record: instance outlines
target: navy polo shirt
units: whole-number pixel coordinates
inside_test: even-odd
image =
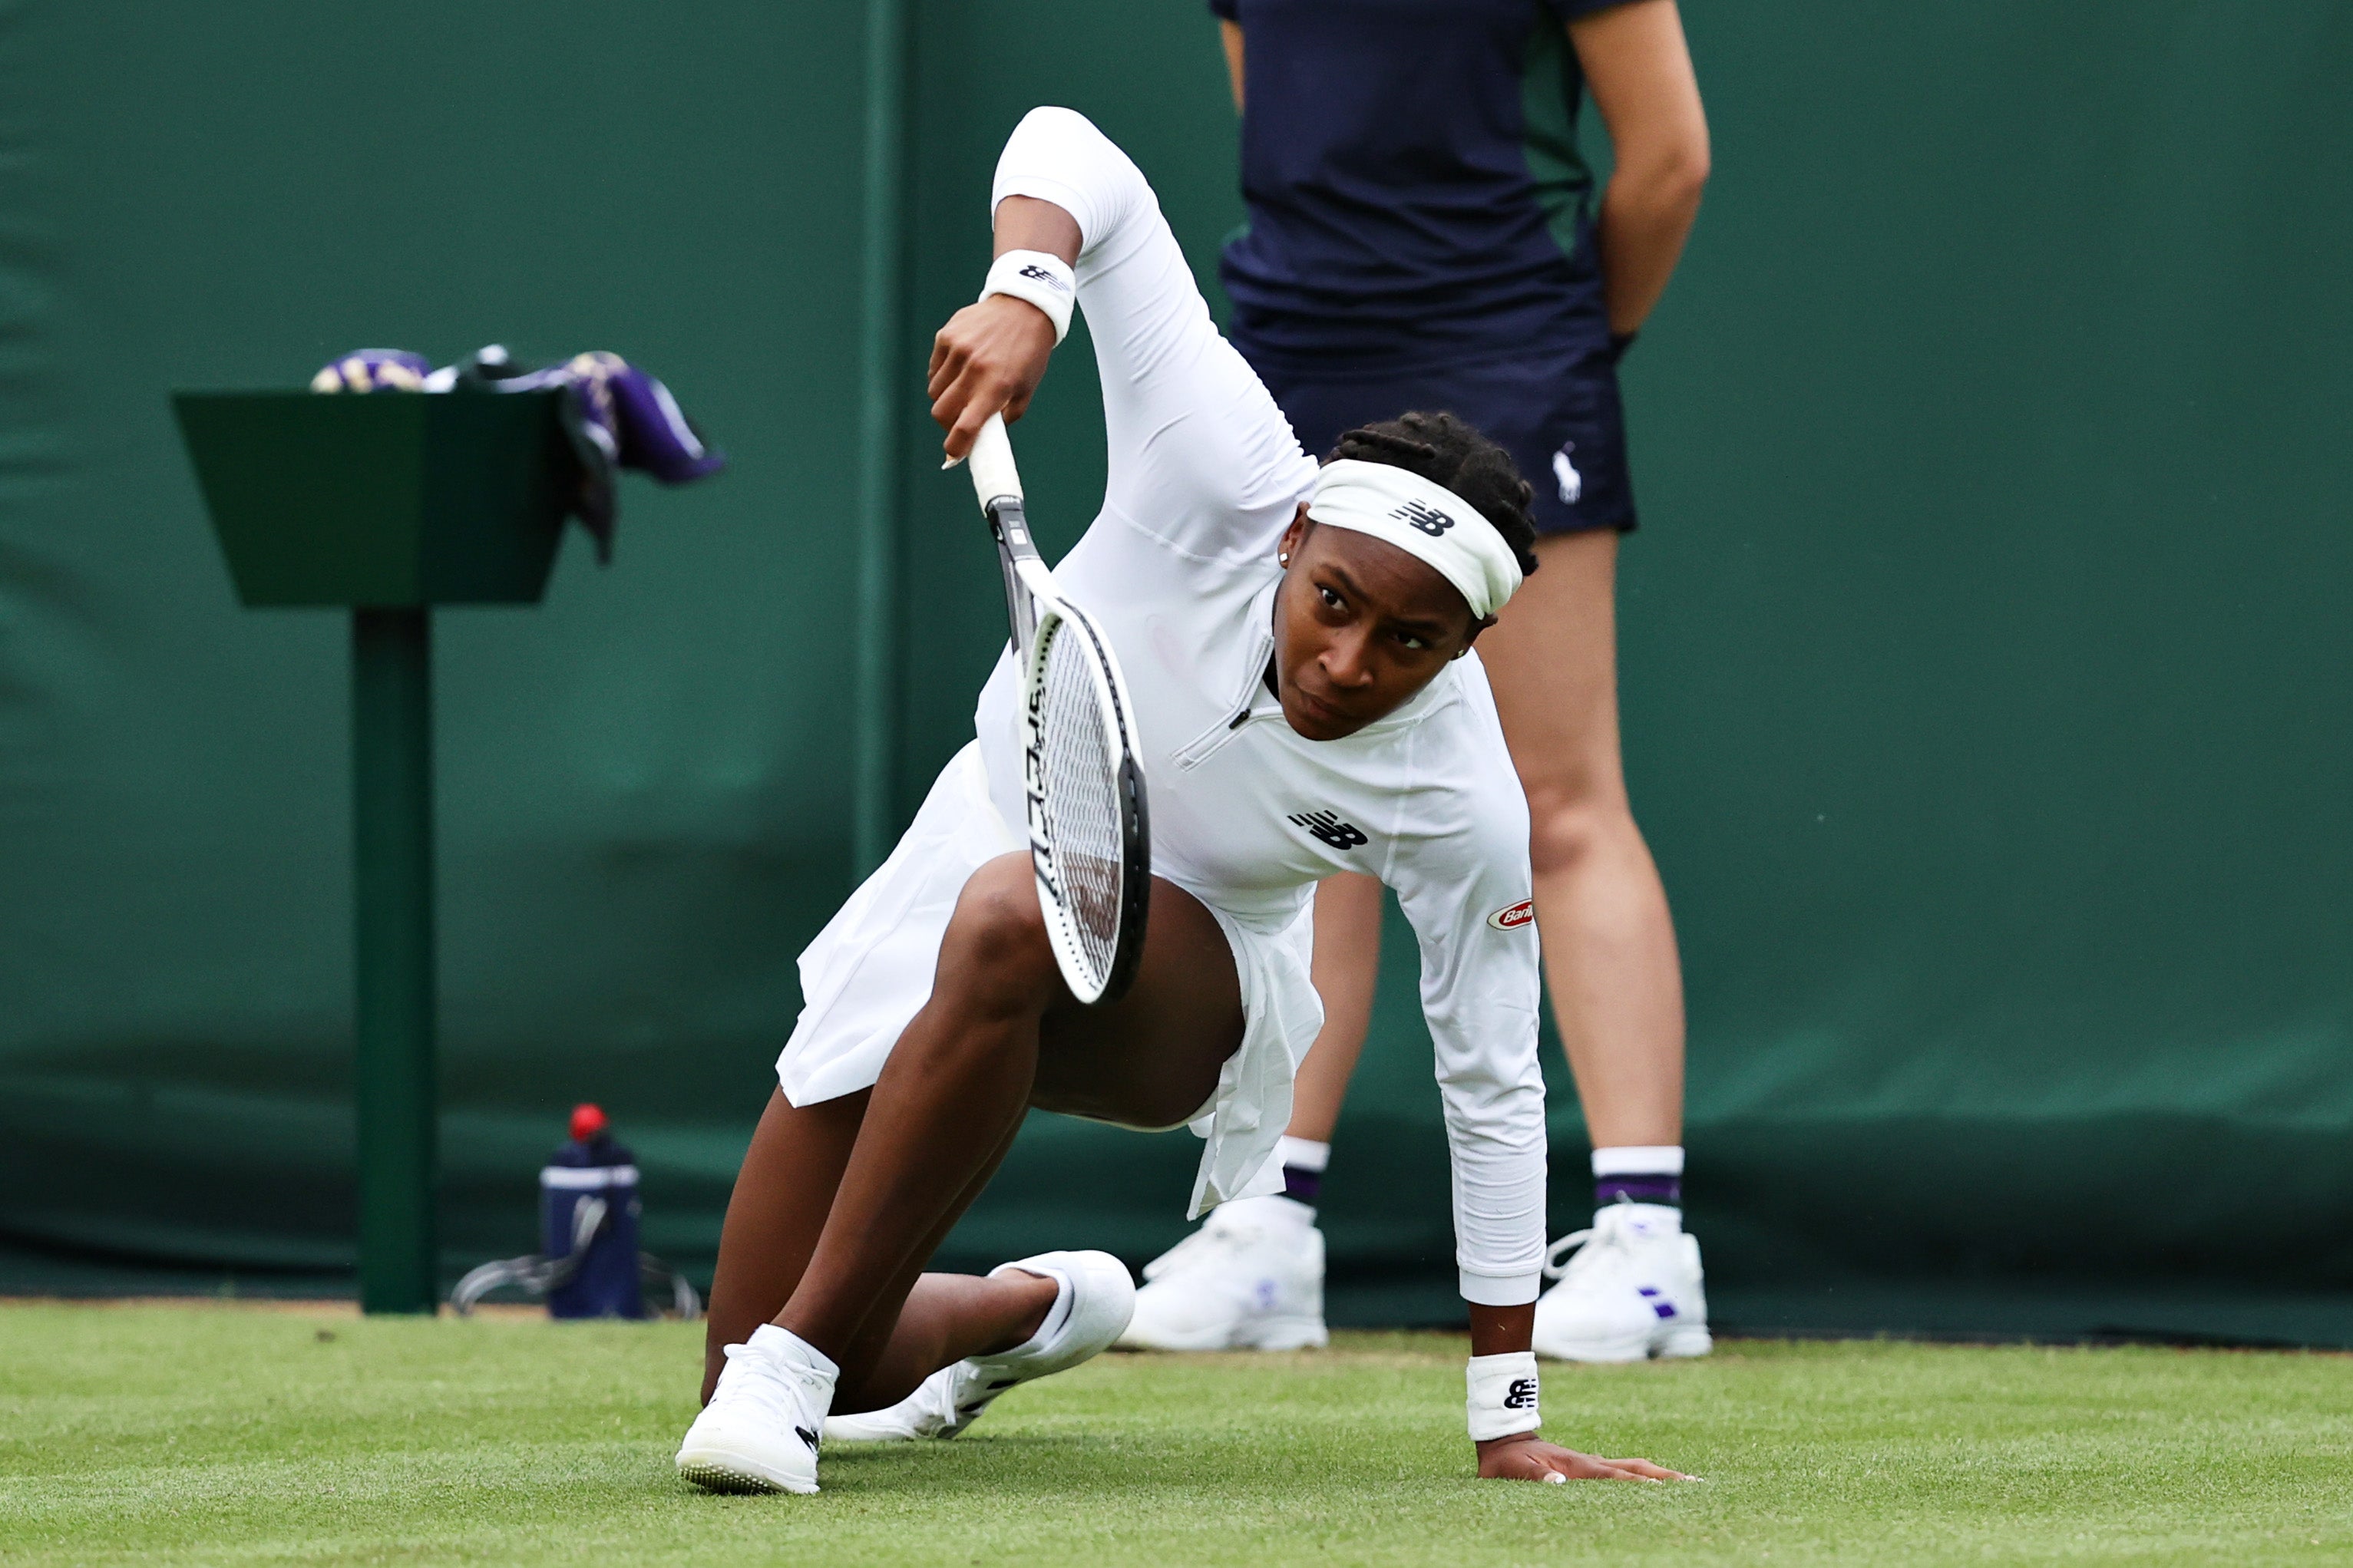
[[[1564,24],[1624,0],[1208,0],[1217,16],[1240,23],[1246,49],[1241,179],[1250,221],[1225,246],[1219,276],[1235,308],[1229,335],[1253,362],[1324,373],[1406,368],[1579,347],[1607,339],[1607,323],[1589,229],[1593,176],[1576,148],[1576,118],[1584,83]]]

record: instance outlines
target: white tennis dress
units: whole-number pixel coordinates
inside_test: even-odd
[[[1396,713],[1342,741],[1314,742],[1292,731],[1261,679],[1270,660],[1277,542],[1317,472],[1268,393],[1217,330],[1151,189],[1135,164],[1079,113],[1041,107],[1021,121],[1000,156],[991,197],[1036,196],[1068,210],[1082,232],[1076,290],[1097,351],[1110,452],[1103,509],[1055,575],[1113,643],[1132,694],[1148,795],[1155,872],[1202,900],[1232,943],[1247,1018],[1245,1038],[1191,1127],[1208,1142],[1187,1217],[1224,1201],[1281,1189],[1272,1151],[1291,1115],[1293,1077],[1323,1016],[1308,974],[1312,888],[1335,870],[1372,872],[1395,890],[1420,943],[1422,995],[1449,1132],[1461,1293],[1473,1303],[1516,1306],[1536,1298],[1544,1244],[1545,1125],[1535,1035],[1539,986],[1525,807],[1480,661],[1466,655]],[[1024,847],[1014,677],[1008,654],[983,687],[974,741],[945,767],[901,843],[800,957],[806,1006],[777,1066],[786,1098],[807,1106],[872,1085],[903,1027],[928,998],[944,928],[965,881],[987,859]]]

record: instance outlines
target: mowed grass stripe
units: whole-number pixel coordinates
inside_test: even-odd
[[[2336,1563],[2353,1555],[2353,1358],[2320,1354],[1735,1342],[1704,1363],[1546,1370],[1546,1433],[1586,1448],[1649,1457],[1708,1477],[1704,1486],[1542,1488],[1473,1482],[1460,1416],[1461,1340],[1438,1335],[1340,1335],[1331,1352],[1265,1356],[1113,1356],[1007,1396],[971,1435],[954,1443],[829,1448],[818,1498],[720,1499],[681,1486],[669,1468],[701,1366],[698,1326],[389,1320],[194,1306],[0,1305],[0,1558],[12,1563]]]

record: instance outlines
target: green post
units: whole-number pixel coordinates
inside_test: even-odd
[[[432,1313],[438,1298],[435,1213],[437,1165],[436,984],[429,608],[353,608],[352,709],[357,1034],[355,1089],[358,1133],[362,1307],[368,1313]]]

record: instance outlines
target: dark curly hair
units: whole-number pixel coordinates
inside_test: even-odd
[[[1407,469],[1448,489],[1472,506],[1498,530],[1513,552],[1524,574],[1535,573],[1538,564],[1533,547],[1536,533],[1531,510],[1534,491],[1503,447],[1450,412],[1415,412],[1347,431],[1326,460],[1345,458],[1388,464]]]

